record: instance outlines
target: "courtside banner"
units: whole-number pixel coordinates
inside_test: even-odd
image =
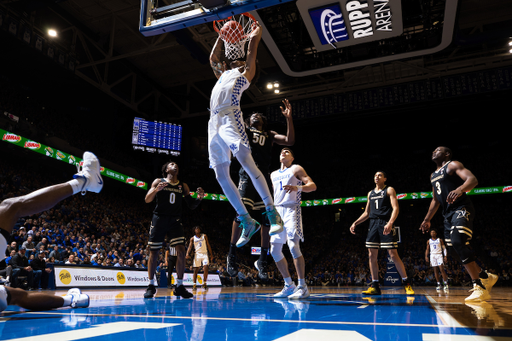
[[[72,266],[67,267],[55,265],[54,267],[55,281],[56,288],[78,287],[82,288],[89,287],[132,287],[136,286],[145,287],[148,285],[149,281],[147,270],[133,270],[129,268],[121,268],[117,269],[107,268],[72,267]]]
[[[209,273],[208,275],[207,282],[207,286],[212,287],[217,286],[222,286],[219,275],[214,273]],[[193,286],[193,273],[184,273],[183,284],[183,285],[188,286]],[[198,274],[197,277],[197,285],[199,286],[204,284],[204,281],[203,274]],[[172,283],[170,284],[176,284],[177,274],[174,272],[171,279]]]
[[[10,143],[17,146],[46,156],[72,165],[82,165],[83,162],[81,158],[58,150],[51,147],[35,141],[33,141],[22,136],[0,129],[0,134],[2,141]],[[105,176],[145,190],[148,190],[148,184],[145,182],[128,176],[102,166],[100,170],[102,176]]]

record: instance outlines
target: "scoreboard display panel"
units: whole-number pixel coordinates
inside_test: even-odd
[[[175,156],[180,155],[182,143],[182,126],[175,124],[158,121],[148,121],[144,119],[135,117],[133,124],[132,143],[134,150],[140,150],[152,153],[161,153],[175,155]]]

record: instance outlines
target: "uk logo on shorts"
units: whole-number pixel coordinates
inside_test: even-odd
[[[309,13],[322,45],[328,44],[333,45],[338,42],[348,40],[349,38],[341,9],[339,3],[335,3],[326,6],[309,10]]]

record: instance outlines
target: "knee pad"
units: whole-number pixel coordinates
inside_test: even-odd
[[[452,246],[455,251],[463,264],[467,264],[472,262],[476,259],[473,251],[469,245],[469,241],[472,235],[471,230],[461,227],[454,227],[450,233]]]
[[[270,252],[273,258],[276,263],[280,261],[284,258],[284,255],[282,251],[283,245],[284,244],[278,243],[272,243],[271,245]]]
[[[288,241],[287,243],[291,254],[294,260],[298,258],[302,255],[299,244],[300,242],[298,237],[296,236],[292,239],[288,239]]]

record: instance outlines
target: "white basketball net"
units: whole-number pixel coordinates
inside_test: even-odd
[[[254,22],[252,18],[243,14],[239,14],[241,15],[231,17],[226,20],[222,20],[216,21],[214,23],[216,30],[219,34],[224,42],[225,50],[225,57],[230,60],[240,59],[245,57],[245,45],[249,38],[250,34],[252,30],[252,25]],[[233,43],[226,40],[220,32],[225,23],[229,21],[235,21],[239,23],[243,30],[243,34],[241,39],[237,42]],[[225,36],[229,37],[236,34],[230,25],[230,31],[225,32]]]

